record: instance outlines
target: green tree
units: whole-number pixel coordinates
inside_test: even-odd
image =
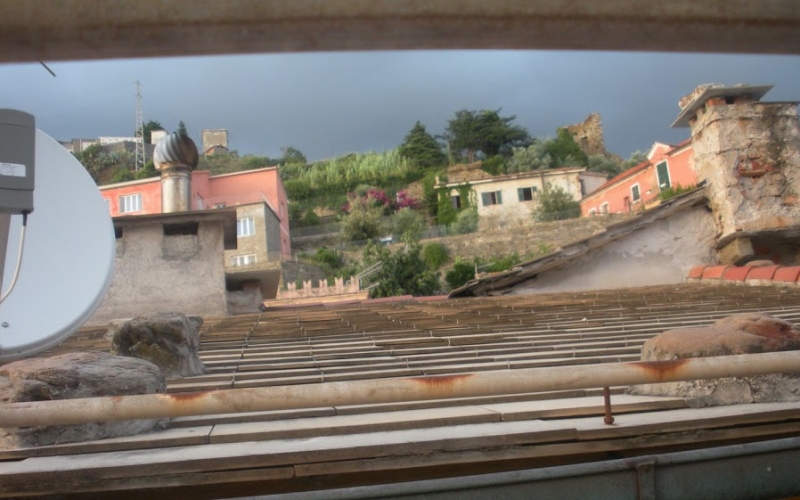
[[[437,217],[438,209],[438,201],[439,197],[438,192],[435,188],[436,180],[437,175],[435,171],[429,171],[421,181],[423,192],[423,198],[424,204],[427,209],[429,215],[433,217]]]
[[[417,168],[424,169],[430,169],[444,166],[446,162],[446,157],[442,151],[440,145],[432,135],[427,132],[424,126],[418,120],[412,129],[405,137],[403,142],[399,147],[399,154],[411,161]]]
[[[511,123],[517,118],[513,115],[508,117],[501,117],[499,110],[463,110],[457,111],[454,117],[450,120],[443,136],[451,152],[471,162],[475,161],[478,152],[484,157],[489,157],[497,155],[510,156],[513,147],[519,147],[527,145],[530,141],[529,133],[525,128]]]
[[[144,123],[143,127],[144,139],[146,144],[152,144],[152,139],[151,134],[153,130],[165,130],[161,124],[158,121],[150,120],[148,122]]]
[[[423,219],[417,212],[410,208],[403,208],[392,216],[392,231],[394,235],[400,236],[401,240],[405,242],[419,241],[425,228],[425,223]]]
[[[568,130],[564,128],[560,128],[557,132],[557,137],[553,140],[548,142],[546,146],[546,151],[553,160],[553,166],[557,167],[566,166],[588,166],[588,157],[581,149]]]
[[[181,120],[178,125],[176,132],[182,135],[187,136],[189,135],[184,122]]]
[[[633,152],[629,158],[625,160],[622,166],[622,170],[626,170],[636,166],[641,163],[647,160],[647,153],[640,150],[638,150]]]
[[[448,248],[444,244],[435,241],[424,245],[422,249],[423,260],[428,264],[429,268],[435,271],[448,261],[450,256]]]
[[[568,193],[560,186],[553,187],[546,183],[545,189],[540,192],[537,198],[538,206],[534,211],[534,215],[537,220],[543,222],[569,219],[580,217],[580,207],[579,202],[573,200],[572,196]]]
[[[450,190],[446,188],[442,188],[438,190],[437,215],[437,223],[440,225],[451,225],[457,218],[458,214],[457,210],[453,207],[450,196]]]
[[[435,294],[440,289],[439,274],[431,271],[421,256],[421,248],[418,242],[402,246],[393,253],[384,248],[377,248],[377,259],[382,265],[380,270],[373,279],[378,284],[370,290],[370,298],[388,297],[402,295],[426,296]]]
[[[302,165],[307,163],[307,160],[305,156],[302,152],[295,148],[290,146],[281,149],[283,157],[277,162],[283,164],[293,164]]]
[[[554,163],[552,158],[547,150],[550,140],[536,140],[527,147],[513,148],[513,155],[508,162],[507,169],[507,173],[518,173],[552,168]]]
[[[477,207],[469,207],[460,211],[451,227],[455,234],[469,234],[477,231],[479,223],[479,216]]]
[[[381,218],[383,214],[383,207],[372,203],[367,199],[351,196],[349,199],[349,213],[342,219],[340,234],[342,239],[346,242],[356,242],[370,240],[380,236],[382,228],[381,225]]]
[[[588,156],[588,170],[596,172],[600,172],[608,174],[610,176],[618,175],[622,170],[621,164],[613,159],[601,154]]]
[[[450,288],[453,289],[461,287],[468,281],[475,279],[475,266],[473,263],[460,261],[456,261],[452,269],[446,273],[445,280]]]

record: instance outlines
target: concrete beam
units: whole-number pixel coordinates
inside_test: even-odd
[[[33,2],[4,2],[0,7],[0,62],[19,62],[265,52],[432,49],[558,49],[773,53],[800,54],[800,11],[795,0],[760,0],[756,2],[731,2],[727,0],[674,0],[666,3],[647,0],[585,0],[570,2],[559,0],[385,0],[225,0],[162,0],[158,2],[89,0],[40,0]]]

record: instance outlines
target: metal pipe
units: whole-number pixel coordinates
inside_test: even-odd
[[[174,132],[160,139],[154,150],[153,157],[155,168],[161,172],[162,200],[162,212],[167,213],[191,211],[191,175],[198,163],[199,157],[196,146],[189,137],[178,132]]]
[[[184,416],[382,403],[560,390],[572,390],[717,378],[800,372],[800,352],[779,352],[666,361],[621,363],[493,371],[454,375],[390,379],[380,379],[186,393],[138,395],[17,403],[0,405],[0,427],[17,427],[59,425],[139,419],[156,419]]]

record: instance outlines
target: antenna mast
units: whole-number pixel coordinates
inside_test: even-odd
[[[135,170],[137,171],[144,168],[145,160],[144,130],[142,106],[142,102],[141,83],[137,79],[136,84],[136,120],[135,137],[138,139],[135,145]]]

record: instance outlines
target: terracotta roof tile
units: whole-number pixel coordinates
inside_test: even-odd
[[[772,280],[779,266],[776,265],[774,266],[754,267],[748,274],[746,279],[749,280],[755,279],[762,280]]]
[[[800,266],[783,266],[777,269],[773,278],[773,281],[778,282],[797,282],[800,275]]]

